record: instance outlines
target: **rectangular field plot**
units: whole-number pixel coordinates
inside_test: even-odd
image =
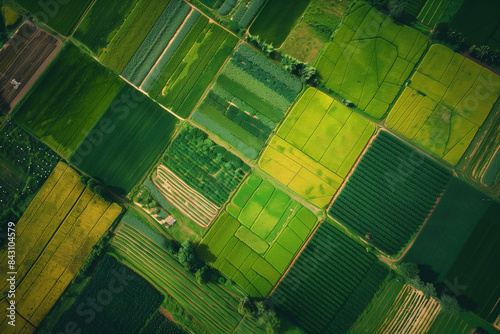
[[[239,185],[251,168],[237,157],[223,147],[216,144],[210,139],[206,133],[199,129],[188,125],[179,133],[168,149],[163,159],[163,164],[167,167],[182,180],[216,205],[220,206],[228,200],[231,194]]]
[[[22,0],[18,0],[17,2],[32,14],[40,21],[46,24],[64,36],[69,36],[87,9],[91,4],[93,0],[63,1],[44,1]]]
[[[144,277],[168,298],[172,298],[193,317],[193,329],[195,324],[199,324],[199,333],[231,333],[238,325],[243,317],[238,312],[238,299],[218,285],[211,282],[204,284],[199,284],[193,274],[187,271],[181,263],[172,255],[165,251],[163,244],[153,240],[158,239],[164,242],[165,238],[155,230],[147,231],[136,224],[132,226],[123,222],[112,242],[113,251],[129,266]],[[249,320],[248,325],[255,330],[257,326]],[[157,234],[158,238],[154,238],[153,234]]]
[[[405,25],[396,24],[392,19],[363,2],[358,2],[352,7],[335,33],[332,40],[323,51],[316,66],[320,77],[327,87],[354,103],[367,114],[376,119],[381,119],[386,113],[390,105],[399,93],[400,89],[427,48],[428,44],[426,36]]]
[[[311,1],[312,0],[301,0],[292,2],[285,0],[269,0],[265,5],[253,23],[249,31],[253,35],[258,35],[261,40],[273,45],[277,48],[279,48],[285,40],[293,27],[305,10]]]
[[[163,295],[145,279],[110,255],[105,255],[96,268],[95,272],[71,305],[63,314],[55,325],[53,332],[62,333],[68,328],[68,324],[73,324],[84,333],[134,334],[139,333],[153,314],[157,312],[164,299]],[[89,300],[93,300],[99,311],[93,313],[93,321],[84,321],[91,318],[82,317],[82,309],[90,313]]]
[[[324,207],[328,204],[375,131],[375,126],[367,120],[325,94],[313,88],[309,88],[295,105],[259,160],[259,164],[262,169],[300,195],[318,207]]]
[[[117,95],[101,118],[81,143],[75,152],[71,155],[70,162],[88,174],[100,178],[107,184],[114,187],[118,187],[117,191],[128,193],[137,183],[165,149],[170,140],[178,122],[177,118],[162,108],[148,97],[127,84]]]
[[[86,55],[73,44],[67,44],[32,88],[26,98],[17,105],[13,112],[13,119],[33,133],[52,148],[66,158],[71,155],[108,107],[124,83],[121,79],[89,56]]]
[[[119,205],[106,202],[86,188],[81,184],[79,174],[62,162],[58,164],[16,225],[16,280],[16,311],[32,325],[38,326],[67,287],[98,241],[122,211]],[[0,262],[3,268],[7,268],[8,258],[7,247],[0,252]],[[6,295],[10,287],[7,281],[3,281],[0,288],[2,293]],[[3,334],[10,327],[4,317],[0,330]]]
[[[222,71],[214,85],[191,118],[198,123],[226,141],[248,157],[255,160],[270,135],[302,88],[302,83],[296,78],[275,65],[245,44],[240,44],[237,50]]]
[[[329,210],[329,215],[336,219],[355,233],[388,255],[395,254],[405,246],[419,229],[433,208],[443,192],[451,176],[451,172],[383,130],[373,142],[362,158],[351,176]]]
[[[206,227],[208,226],[218,213],[219,207],[213,204],[202,195],[179,178],[171,171],[161,164],[157,169],[157,176],[153,181],[164,197],[184,214],[201,226]]]
[[[500,282],[498,278],[500,274],[500,259],[498,255],[500,252],[500,204],[493,202],[479,221],[466,242],[446,276],[446,279],[450,282],[458,282],[460,286],[464,287],[458,300],[469,307],[473,311],[488,322],[493,324],[500,315]]]
[[[29,88],[45,69],[49,63],[59,50],[62,44],[61,41],[30,23],[26,22],[19,29],[4,46],[0,51],[0,73],[2,73],[0,80],[0,111],[9,112],[22,97],[27,93]]]
[[[251,174],[243,184],[228,205],[226,211],[218,219],[197,249],[199,255],[246,291],[250,296],[258,298],[265,297],[276,284],[316,225],[317,219],[314,214],[266,181],[256,174]]]
[[[371,303],[370,311],[354,325],[349,331],[350,334],[362,334],[366,333],[377,334],[393,333],[406,334],[428,333],[429,328],[433,325],[441,311],[441,307],[437,299],[425,297],[423,293],[408,285],[404,285],[392,279],[382,290],[378,298],[374,298]]]
[[[388,273],[387,269],[378,263],[376,257],[369,253],[361,246],[331,225],[322,223],[304,250],[269,299],[277,309],[288,313],[302,329],[311,334],[320,333],[345,333],[356,320],[373,296]]]
[[[238,42],[238,39],[219,26],[210,22],[206,17],[200,16],[184,38],[181,44],[175,47],[174,53],[169,55],[166,60],[162,60],[165,55],[160,59],[161,71],[153,83],[148,83],[152,86],[147,90],[149,95],[163,105],[170,109],[183,118],[188,117],[208,86]],[[165,53],[169,53],[169,47]]]
[[[434,155],[452,165],[457,164],[486,118],[500,94],[500,77],[487,69],[441,45],[435,43],[430,49],[412,77],[411,83],[403,92],[390,112],[386,120],[387,126],[403,135]]]

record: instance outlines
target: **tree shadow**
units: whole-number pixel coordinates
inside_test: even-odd
[[[214,263],[217,258],[209,249],[207,245],[203,244],[199,244],[196,248],[196,254],[206,262],[209,263]]]

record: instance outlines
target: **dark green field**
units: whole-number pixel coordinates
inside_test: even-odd
[[[453,178],[439,203],[410,250],[401,261],[418,264],[421,269],[422,278],[427,281],[438,282],[442,281],[474,228],[492,202],[484,201],[488,197],[457,178]]]
[[[298,0],[293,1],[283,0],[269,0],[262,9],[250,28],[249,32],[253,35],[258,35],[264,41],[276,47],[280,47],[285,40],[295,24],[307,7],[311,0]]]
[[[67,44],[60,52],[51,65],[37,81],[23,101],[16,106],[13,118],[16,122],[22,125],[63,156],[68,158],[102,115],[123,85],[124,81],[90,57],[82,52],[74,44]]]
[[[72,31],[88,7],[92,2],[92,0],[55,1],[16,0],[18,3],[33,14],[37,19],[46,24],[64,36],[69,36]]]
[[[170,140],[177,123],[177,119],[143,94],[127,85],[120,92],[99,121],[70,158],[70,162],[90,175],[100,178],[107,184],[113,187],[118,187],[127,194],[146,172],[164,149]]]
[[[496,49],[500,48],[500,2],[497,0],[465,0],[464,2],[456,14],[449,23],[452,28],[453,29],[460,32],[464,35],[466,42],[472,45],[481,45],[485,44],[489,45],[492,49]]]
[[[500,204],[494,201],[483,215],[458,256],[453,265],[446,275],[445,283],[452,292],[453,290],[446,282],[449,281],[452,287],[461,286],[459,300],[465,306],[470,309],[489,322],[493,322],[500,314],[500,271]]]
[[[74,303],[62,316],[54,328],[53,333],[67,333],[67,324],[70,323],[82,333],[105,334],[136,334],[145,324],[148,319],[159,307],[164,299],[163,295],[139,275],[117,261],[114,257],[107,255],[101,261],[91,279],[82,290]]]

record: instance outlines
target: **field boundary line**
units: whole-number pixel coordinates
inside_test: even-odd
[[[74,34],[80,25],[83,20],[84,20],[88,13],[93,7],[97,0],[93,0],[89,6],[87,8],[75,26],[72,30],[70,34],[70,36]]]
[[[188,20],[193,14],[194,10],[192,6],[190,10],[190,11],[176,31],[159,57],[149,71],[138,87],[141,89],[145,82],[154,70],[158,65],[173,42],[177,37],[180,31]]]

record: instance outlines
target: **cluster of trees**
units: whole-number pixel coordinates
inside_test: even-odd
[[[460,312],[461,308],[456,298],[446,294],[442,294],[439,298],[435,287],[432,283],[424,283],[420,277],[420,271],[417,265],[412,263],[402,263],[398,268],[399,273],[405,280],[409,284],[418,290],[422,291],[424,295],[428,298],[433,297],[439,301],[443,310],[451,313],[456,314]]]
[[[80,176],[80,182],[84,185],[88,187],[91,191],[98,195],[105,200],[110,201],[111,201],[113,197],[111,193],[107,190],[104,183],[98,180],[85,175]]]
[[[390,17],[395,20],[401,21],[405,21],[408,19],[405,14],[408,7],[411,4],[412,0],[367,0],[369,4],[381,11],[385,13]]]
[[[89,276],[99,262],[103,255],[105,254],[109,244],[109,242],[112,236],[112,232],[108,230],[104,233],[100,239],[92,248],[91,252],[75,276],[74,280],[78,283],[82,282],[85,277]]]
[[[448,23],[443,22],[438,24],[432,32],[431,38],[446,45],[457,52],[463,52],[468,51],[471,56],[485,63],[496,66],[500,66],[500,49],[494,50],[487,45],[469,45],[465,40],[464,36],[458,31],[451,29]]]
[[[158,214],[161,212],[160,205],[153,197],[150,191],[144,187],[140,189],[135,197],[135,201],[142,205],[145,208],[151,210],[152,215],[153,214]]]
[[[265,55],[274,60],[280,60],[282,68],[288,72],[298,76],[302,82],[315,86],[317,85],[318,81],[316,77],[317,71],[314,67],[307,64],[289,55],[281,53],[275,49],[272,45],[260,40],[259,35],[253,36],[249,34],[246,39],[248,43],[249,43],[262,51]]]
[[[241,298],[238,307],[238,312],[242,315],[246,316],[255,320],[260,326],[264,327],[268,334],[273,334],[278,333],[281,326],[281,320],[277,315],[275,311],[271,310],[261,301],[257,302],[248,296],[243,297],[245,298]]]
[[[190,242],[189,241],[185,241],[181,244],[172,239],[166,239],[166,250],[173,255],[176,256],[180,263],[184,266],[186,270],[194,274],[199,285],[211,282],[222,284],[228,286],[232,284],[232,281],[222,276],[219,271],[206,264],[206,263],[198,258]]]

